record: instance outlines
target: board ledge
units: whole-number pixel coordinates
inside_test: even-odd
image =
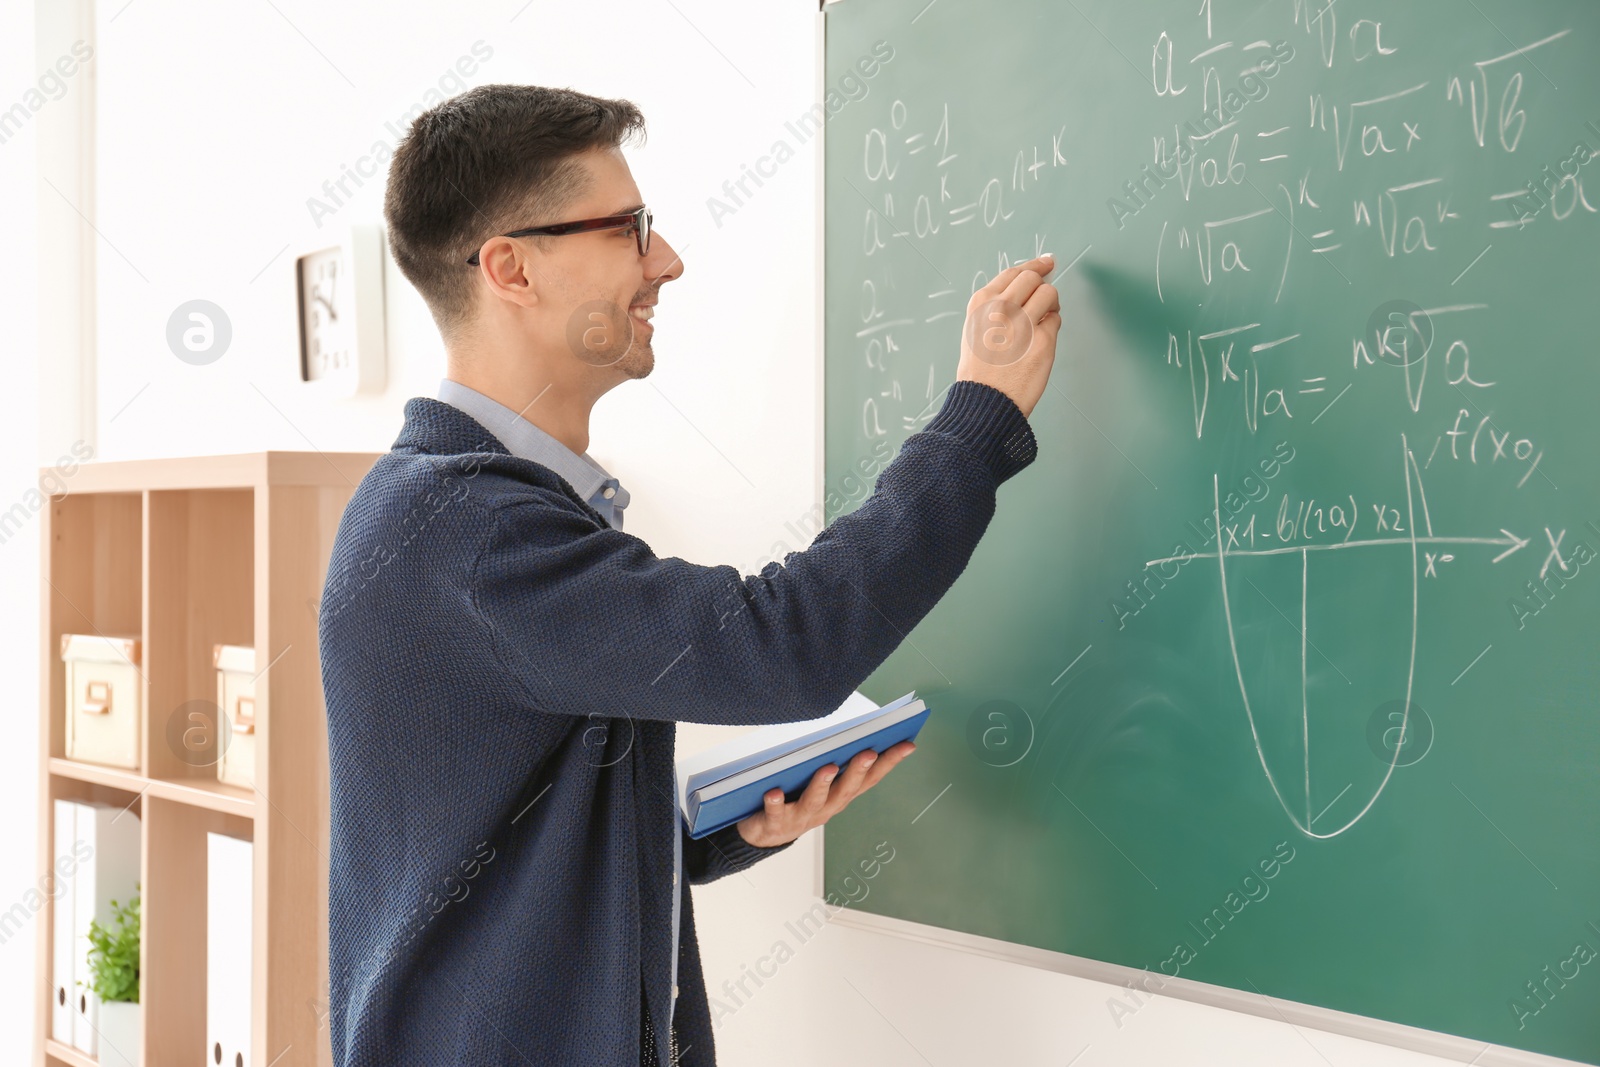
[[[1163,976],[1163,984],[1156,994],[1422,1053],[1478,1067],[1595,1067],[1586,1063],[1340,1011],[1196,981]],[[1110,984],[1122,988],[1146,975],[1139,969],[846,907],[833,911],[829,923]]]

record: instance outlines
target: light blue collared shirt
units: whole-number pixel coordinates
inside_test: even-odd
[[[541,464],[556,472],[614,528],[623,529],[623,513],[630,496],[620,483],[586,453],[579,456],[553,437],[509,408],[471,388],[448,378],[441,381],[437,399],[459,409],[493,432],[513,455]]]
[[[618,480],[585,453],[580,456],[508,407],[467,386],[445,378],[440,385],[437,399],[461,410],[492,432],[513,455],[542,465],[557,473],[613,527],[620,530],[623,524],[623,512],[630,499]],[[678,950],[682,886],[682,826],[674,836],[674,859],[672,920],[672,1013],[676,1007]],[[675,773],[673,797],[678,793]]]

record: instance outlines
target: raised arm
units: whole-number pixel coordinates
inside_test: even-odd
[[[875,492],[859,509],[832,522],[806,550],[787,554],[781,567],[746,577],[730,566],[699,566],[675,557],[659,559],[644,541],[621,531],[602,528],[541,490],[495,509],[472,577],[476,606],[490,631],[496,655],[540,710],[560,714],[618,716],[724,724],[761,724],[817,717],[833,711],[905,638],[963,571],[994,512],[996,488],[1034,460],[1037,446],[1018,398],[1030,409],[1043,389],[1059,323],[1055,293],[1036,272],[1014,268],[974,295],[968,314],[981,324],[999,302],[1021,293],[1014,307],[1028,319],[1026,344],[1008,363],[964,343],[961,367],[938,415],[905,442],[898,456],[880,474]]]

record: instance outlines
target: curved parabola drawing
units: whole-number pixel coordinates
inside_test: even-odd
[[[1219,478],[1213,475],[1213,519],[1218,548],[1214,552],[1177,555],[1147,562],[1146,566],[1215,558],[1234,673],[1260,766],[1275,798],[1296,829],[1311,839],[1329,839],[1345,832],[1366,816],[1382,795],[1400,761],[1403,745],[1394,745],[1383,774],[1359,810],[1335,830],[1315,831],[1311,805],[1310,703],[1307,691],[1306,656],[1307,643],[1306,601],[1311,553],[1397,545],[1409,546],[1411,558],[1411,607],[1405,693],[1399,736],[1404,739],[1409,724],[1415,676],[1420,579],[1419,546],[1439,544],[1508,546],[1492,562],[1497,562],[1528,543],[1503,528],[1500,537],[1450,537],[1434,535],[1418,465],[1402,433],[1400,440],[1408,517],[1406,536],[1280,547],[1222,550]],[[1301,557],[1300,622],[1298,629],[1301,656],[1300,691],[1305,810],[1303,814],[1290,803],[1267,757],[1239,655],[1239,645],[1228,589],[1228,559],[1235,557],[1265,556],[1295,554]],[[1420,506],[1423,533],[1419,536],[1416,518]]]

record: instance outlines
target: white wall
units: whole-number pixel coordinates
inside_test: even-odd
[[[813,100],[816,6],[807,0],[757,4],[720,0],[342,5],[292,0],[234,5],[104,0],[98,30],[98,456],[103,459],[267,449],[386,450],[399,428],[404,399],[435,390],[443,353],[422,303],[390,268],[390,387],[384,395],[339,403],[307,397],[296,379],[293,255],[326,242],[305,202],[392,132],[389,128],[481,40],[494,51],[468,83],[507,81],[560,85],[636,100],[650,121],[650,143],[630,156],[639,186],[687,265],[657,308],[654,375],[613,392],[597,409],[591,451],[630,488],[629,528],[664,554],[755,569],[814,500],[816,441],[815,157],[804,151],[719,228],[704,204]],[[1106,1005],[1115,987],[833,925],[807,944],[717,1030],[721,1062],[731,1065],[898,1064],[1379,1064],[1414,1067],[1443,1061],[1160,997],[1117,1028]],[[0,765],[0,802],[19,817],[0,820],[0,910],[34,883],[38,546],[36,528],[0,547],[0,591],[6,605],[0,665],[14,680]],[[778,858],[695,893],[707,976],[713,990],[764,954],[811,905],[817,834]],[[41,457],[33,425],[33,305],[30,213],[5,211],[4,359],[17,402],[0,425],[0,504],[18,498]],[[225,357],[203,368],[176,360],[163,338],[173,308],[197,297],[223,306],[234,335]],[[0,945],[0,1034],[23,1035],[32,1024],[33,928]],[[0,104],[18,98],[35,75],[30,11],[15,3],[0,13]],[[0,147],[0,203],[34,203],[33,149],[26,135]],[[381,218],[382,169],[333,220]],[[712,728],[683,729],[684,750],[719,739]]]
[[[0,542],[0,676],[6,680],[4,705],[0,705],[0,810],[8,813],[0,821],[0,914],[21,901],[36,882],[39,631],[39,547],[37,521],[31,521]],[[0,323],[6,324],[0,346],[0,364],[9,394],[4,417],[0,419],[0,513],[10,509],[32,484],[38,465],[36,401],[38,394],[37,339],[36,228],[34,215],[36,139],[31,125],[0,144]],[[10,926],[0,946],[0,1032],[10,1060],[28,1049],[33,1024],[35,919],[18,928]],[[32,4],[0,5],[0,111],[17,102],[36,76]]]

